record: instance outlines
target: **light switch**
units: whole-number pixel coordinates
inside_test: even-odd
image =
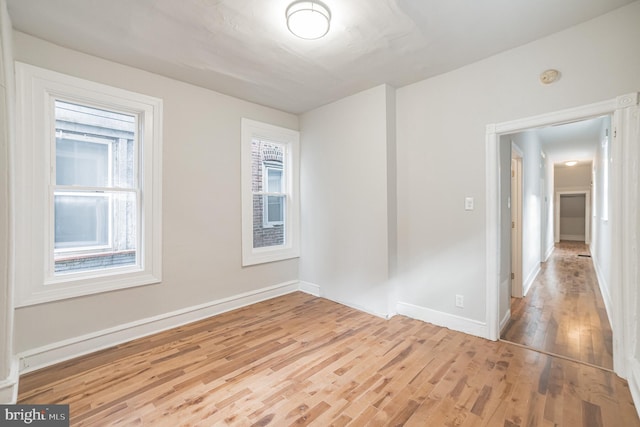
[[[470,197],[466,197],[465,200],[465,210],[469,211],[474,209],[474,198]]]

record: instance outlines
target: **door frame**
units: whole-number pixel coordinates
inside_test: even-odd
[[[499,339],[499,315],[500,275],[502,259],[500,243],[501,222],[500,213],[500,136],[549,125],[588,119],[612,114],[613,139],[611,156],[613,165],[610,184],[611,191],[612,247],[612,278],[611,282],[614,371],[623,378],[628,378],[632,361],[635,356],[639,331],[633,315],[639,308],[636,283],[639,278],[637,241],[640,225],[636,217],[640,196],[637,189],[639,148],[638,118],[640,114],[638,91],[606,101],[507,122],[487,125],[485,145],[486,153],[486,189],[487,193],[486,214],[486,288],[487,338],[493,340]]]
[[[511,146],[511,163],[512,167],[511,172],[512,179],[511,180],[511,219],[512,223],[511,230],[511,271],[512,275],[511,282],[511,297],[521,298],[524,297],[522,272],[523,270],[522,260],[523,238],[523,228],[522,219],[523,203],[522,199],[523,189],[522,185],[523,183],[523,154],[512,141]]]

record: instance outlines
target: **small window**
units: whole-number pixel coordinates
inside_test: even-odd
[[[281,226],[284,224],[285,204],[286,196],[283,175],[283,167],[282,162],[268,162],[262,161],[262,174],[264,178],[264,183],[263,185],[264,193],[256,193],[263,194],[263,205],[264,209],[263,213],[262,222],[264,228],[271,228],[277,226]],[[270,144],[275,146],[275,150],[281,153],[285,152],[285,146]],[[264,143],[259,141],[255,141],[254,147],[261,147]],[[282,244],[282,237],[276,241]],[[260,176],[254,176],[254,179],[260,179]],[[255,241],[257,236],[253,236]]]
[[[17,174],[17,190],[16,205],[20,212],[28,212],[16,219],[16,278],[23,284],[17,291],[17,305],[22,306],[111,290],[160,282],[161,272],[161,100],[16,62],[18,137],[16,158],[23,167]]]
[[[299,204],[297,195],[298,181],[298,132],[244,119],[242,125],[242,162],[243,214],[243,265],[248,265],[296,257],[299,252],[298,221]]]

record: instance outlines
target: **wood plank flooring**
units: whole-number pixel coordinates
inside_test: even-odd
[[[502,332],[502,339],[563,356],[609,369],[613,369],[612,336],[611,329],[591,258],[580,255],[589,255],[588,246],[580,242],[561,241],[556,247],[549,260],[544,263],[527,296],[523,298],[512,298],[511,311],[511,319]]]
[[[356,426],[500,426],[506,427],[563,426],[580,427],[611,426],[640,427],[639,420],[626,382],[612,373],[501,342],[488,341],[401,316],[384,320],[324,299],[297,292],[118,346],[21,377],[19,402],[35,404],[70,403],[71,425],[76,426]]]

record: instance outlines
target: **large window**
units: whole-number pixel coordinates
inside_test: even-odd
[[[299,255],[299,230],[298,167],[298,132],[246,119],[242,120],[242,181],[243,213],[243,265],[249,265],[296,257]]]
[[[17,276],[24,285],[18,288],[16,303],[20,306],[127,287],[160,282],[161,271],[160,256],[161,115],[162,109],[161,100],[72,77],[17,62],[16,71],[18,90],[18,142],[16,157],[24,169],[18,171],[16,205],[20,212],[29,212],[17,219],[16,230]]]
[[[137,246],[138,196],[140,192],[136,161],[137,143],[137,116],[56,100],[55,101],[55,183],[53,187],[54,235],[54,275],[68,274],[81,271],[99,270],[133,265],[137,264]]]

